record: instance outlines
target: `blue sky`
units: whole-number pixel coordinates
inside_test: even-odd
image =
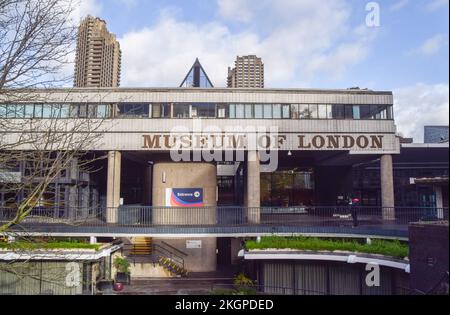
[[[266,68],[265,77],[267,87],[312,88],[345,88],[357,86],[373,89],[394,91],[398,128],[403,134],[421,140],[423,124],[448,124],[449,32],[448,0],[391,0],[375,1],[380,7],[380,27],[367,27],[366,22],[366,6],[369,1],[355,0],[193,0],[81,0],[80,16],[90,13],[106,20],[110,30],[118,36],[123,52],[122,86],[177,86],[197,56],[216,86],[225,86],[227,67],[232,65],[236,55],[256,54],[262,57]],[[411,124],[411,114],[416,116],[417,123]]]

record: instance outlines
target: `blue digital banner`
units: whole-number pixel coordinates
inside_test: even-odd
[[[203,188],[166,188],[166,206],[175,207],[204,207],[203,194]]]

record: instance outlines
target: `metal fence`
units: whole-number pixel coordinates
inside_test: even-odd
[[[68,211],[64,209],[58,212],[54,209],[36,208],[32,210],[22,223],[37,224],[64,224],[78,226],[94,226],[152,227],[161,226],[192,227],[228,227],[251,226],[322,226],[326,227],[388,225],[406,225],[411,222],[448,220],[448,208],[398,207],[393,208],[369,207],[292,207],[285,208],[275,207],[264,207],[250,208],[241,206],[186,208],[126,206],[115,208],[78,208]],[[7,222],[13,220],[17,210],[9,208],[0,208],[0,222]]]

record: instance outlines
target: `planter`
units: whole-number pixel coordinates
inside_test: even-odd
[[[129,285],[131,281],[131,279],[130,274],[122,272],[117,272],[115,279],[115,283],[120,283]]]
[[[97,284],[97,289],[102,292],[106,292],[109,293],[113,291],[113,289],[114,281],[110,280],[99,280]]]

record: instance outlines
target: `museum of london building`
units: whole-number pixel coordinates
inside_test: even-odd
[[[85,144],[83,151],[98,158],[94,172],[84,173],[77,169],[77,161],[52,184],[55,188],[51,194],[45,194],[39,205],[47,215],[60,219],[87,216],[102,208],[102,221],[110,226],[172,226],[172,236],[185,227],[224,225],[235,226],[238,219],[244,235],[246,225],[262,224],[267,209],[276,209],[280,214],[286,209],[301,210],[334,206],[359,195],[353,186],[352,176],[355,166],[372,161],[379,161],[380,190],[379,215],[383,220],[396,220],[392,158],[401,152],[393,115],[393,97],[391,92],[354,89],[341,90],[184,88],[76,88],[27,91],[25,100],[17,90],[20,103],[11,98],[1,100],[0,113],[2,119],[27,122],[33,120],[101,121],[101,128],[95,131],[98,135],[98,141]],[[201,241],[201,253],[191,254],[188,266],[192,270],[202,271],[215,270],[217,261],[214,254],[220,246],[214,235],[205,232],[195,238]],[[170,246],[189,252],[186,241],[190,238],[185,235],[175,239],[163,238]],[[13,207],[15,201],[3,191],[0,200],[2,208]],[[20,132],[12,130],[5,136],[14,138]],[[18,166],[13,172],[25,172],[26,166]],[[140,209],[138,214],[123,209]]]

